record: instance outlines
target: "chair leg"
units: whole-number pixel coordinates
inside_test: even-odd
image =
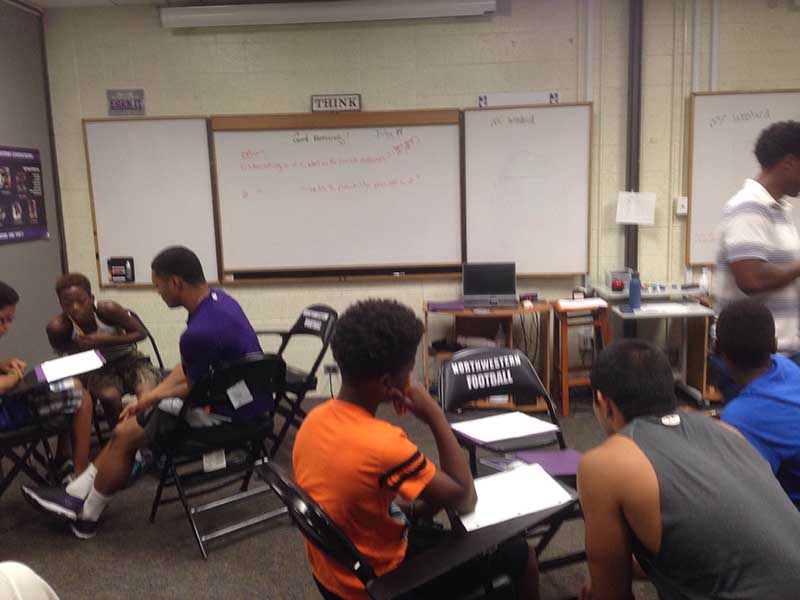
[[[174,464],[170,463],[170,470],[175,482],[175,486],[177,490],[197,543],[204,560],[207,560],[208,556],[193,515],[188,503],[186,495]]]
[[[161,498],[165,482],[170,470],[170,466],[172,465],[172,455],[166,455],[164,465],[162,468],[156,493],[152,506],[150,516],[150,522],[155,523],[156,514],[161,502]]]
[[[92,404],[92,419],[93,425],[99,446],[103,446],[104,440],[99,420],[97,414],[97,404],[98,400],[91,398]]]
[[[290,414],[286,416],[283,424],[270,450],[270,456],[275,457],[288,432],[290,427],[294,424],[294,420],[296,417],[296,411],[298,407],[295,405],[301,401],[297,400],[292,406],[292,409]]]

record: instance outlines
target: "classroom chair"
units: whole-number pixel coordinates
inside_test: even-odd
[[[276,354],[285,360],[285,351],[296,338],[318,338],[320,347],[313,361],[306,370],[287,365],[286,378],[286,385],[283,393],[276,400],[275,413],[285,419],[270,449],[270,455],[275,456],[291,427],[299,428],[307,414],[301,405],[307,394],[316,389],[318,381],[316,373],[329,346],[338,316],[337,312],[329,306],[321,304],[314,304],[304,309],[292,328],[287,331],[269,330],[260,330],[255,333],[260,336],[278,336],[282,339]]]
[[[70,424],[66,420],[62,426],[48,425],[47,423],[35,422],[17,429],[0,431],[0,497],[13,482],[19,473],[23,473],[36,484],[46,486],[59,484],[53,455],[48,438],[53,435],[58,435],[70,430]],[[11,468],[7,471],[3,470],[2,463],[6,458],[11,464]]]
[[[201,532],[197,517],[201,514],[255,497],[271,490],[266,485],[249,489],[255,462],[260,459],[268,461],[269,455],[264,442],[268,438],[274,438],[272,415],[244,423],[233,422],[211,427],[191,428],[186,425],[168,439],[159,442],[159,448],[163,453],[163,464],[150,516],[150,523],[154,522],[159,505],[180,501],[182,505],[203,558],[207,559],[206,543],[264,522],[286,513],[285,508],[263,512],[257,516],[233,523],[209,532]],[[286,367],[282,359],[274,354],[254,353],[237,360],[220,364],[194,385],[179,414],[181,421],[189,407],[208,407],[213,413],[213,407],[229,403],[228,390],[233,386],[244,382],[251,394],[269,395],[275,398],[281,394],[284,386]],[[204,496],[238,483],[239,491],[223,498],[218,498],[201,505],[190,505],[190,500],[196,497]],[[214,470],[206,471],[205,460],[210,452],[225,451],[225,464]],[[178,494],[168,498],[161,498],[165,487],[174,487]]]
[[[92,417],[94,433],[94,438],[93,443],[98,446],[104,445],[110,435],[112,427],[106,420],[102,407],[98,399],[92,398],[92,407],[93,413]],[[144,329],[146,336],[150,343],[152,350],[156,357],[157,365],[160,373],[164,376],[169,373],[165,369],[161,355],[155,340],[153,336],[138,314],[129,309],[130,316]]]
[[[577,468],[581,455],[578,451],[568,448],[560,425],[556,408],[552,399],[527,356],[519,350],[504,348],[476,348],[459,351],[442,368],[440,374],[440,402],[445,413],[462,409],[467,402],[497,395],[512,395],[517,404],[531,403],[538,398],[544,399],[549,420],[558,427],[557,431],[529,437],[486,443],[468,437],[456,430],[452,430],[458,441],[469,452],[470,466],[473,476],[477,475],[477,448],[495,453],[512,454],[517,459],[530,464],[537,463],[554,478],[575,488]],[[573,509],[555,517],[545,525],[533,531],[531,536],[537,538],[536,553],[540,555],[566,520],[583,519],[577,501]],[[488,378],[484,377],[483,385],[468,385],[467,377],[474,375],[453,368],[453,364],[469,360],[485,364],[512,365],[497,368],[502,372],[496,383],[489,384]],[[541,571],[585,560],[585,553],[581,552],[540,562]],[[544,445],[557,445],[557,449],[538,449]],[[474,410],[475,419],[480,417],[479,411]]]
[[[272,489],[284,504],[292,520],[305,538],[332,559],[349,568],[364,585],[370,598],[381,600],[385,598],[403,598],[409,600],[414,597],[412,593],[395,594],[391,589],[380,596],[373,594],[373,588],[379,579],[370,564],[357,548],[328,516],[320,506],[315,502],[282,470],[273,463],[263,461],[255,467],[260,477],[269,484]],[[485,587],[474,591],[467,596],[461,597],[461,600],[469,600],[488,596],[493,597],[498,593],[509,592],[512,585],[508,577],[499,577],[492,581],[487,581]],[[334,596],[320,589],[323,598]]]

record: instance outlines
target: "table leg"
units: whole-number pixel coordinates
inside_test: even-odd
[[[560,316],[560,338],[561,390],[562,416],[569,416],[570,412],[569,385],[569,363],[568,340],[568,323],[566,313]]]

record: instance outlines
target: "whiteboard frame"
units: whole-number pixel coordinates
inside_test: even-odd
[[[85,118],[81,120],[82,133],[89,191],[97,274],[99,289],[153,289],[154,285],[150,283],[141,283],[105,282],[100,262],[100,252],[98,238],[98,232],[92,176],[91,164],[88,145],[87,125],[92,123],[156,121],[197,120],[205,121],[207,133],[210,137],[208,116],[202,115],[183,115],[181,116],[129,116],[102,118]],[[221,268],[219,227],[215,201],[212,206],[214,229],[215,253],[217,265],[215,279],[207,281],[213,285],[218,285],[221,280]],[[211,191],[212,199],[216,199],[216,184],[212,158],[209,147],[209,165],[211,180]]]
[[[691,255],[691,244],[692,192],[694,147],[695,115],[696,110],[695,103],[697,96],[722,96],[768,94],[800,94],[800,88],[785,89],[741,90],[698,92],[692,92],[690,99],[689,145],[688,152],[687,185],[687,223],[685,235],[685,265],[689,267],[715,267],[715,262],[692,262]]]
[[[518,278],[570,277],[589,274],[591,262],[591,230],[592,187],[594,108],[592,102],[573,102],[571,103],[518,105],[483,107],[475,107],[462,109],[466,120],[466,113],[473,112],[525,109],[533,108],[537,109],[584,106],[589,108],[589,128],[587,204],[586,259],[585,271],[577,272],[545,272],[517,273]],[[464,227],[466,230],[466,185],[464,185],[462,192],[464,199]],[[465,132],[466,122],[463,129],[462,134],[463,144],[466,145],[466,137]],[[463,168],[464,176],[467,168]],[[466,246],[464,260],[466,261]]]
[[[213,115],[209,117],[210,155],[213,170],[215,214],[221,220],[221,211],[216,183],[218,179],[216,152],[213,134],[220,132],[297,130],[310,129],[351,129],[377,127],[420,126],[457,126],[459,139],[459,185],[461,236],[461,261],[457,263],[441,262],[418,264],[374,265],[370,264],[252,269],[226,269],[224,261],[224,244],[219,220],[215,222],[218,238],[220,276],[226,284],[255,284],[348,281],[381,281],[437,278],[442,279],[460,278],[465,255],[465,191],[463,187],[463,131],[461,127],[461,109],[433,109],[353,112],[268,114],[254,115]],[[235,279],[237,274],[252,274],[257,276]],[[425,272],[442,269],[446,272]],[[378,270],[386,273],[375,274]]]

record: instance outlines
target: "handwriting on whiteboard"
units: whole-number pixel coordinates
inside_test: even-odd
[[[757,120],[770,120],[770,111],[768,108],[761,110],[750,110],[737,112],[729,114],[721,114],[713,116],[709,120],[708,126],[713,129],[729,123],[739,123]]]
[[[490,128],[499,127],[509,125],[535,125],[536,121],[535,114],[531,113],[521,114],[506,116],[493,117],[490,121]]]
[[[408,176],[394,177],[386,179],[374,180],[361,179],[356,181],[331,183],[321,183],[300,187],[302,191],[316,194],[325,193],[360,192],[365,192],[401,188],[415,185],[421,181],[421,176],[418,174]]]

